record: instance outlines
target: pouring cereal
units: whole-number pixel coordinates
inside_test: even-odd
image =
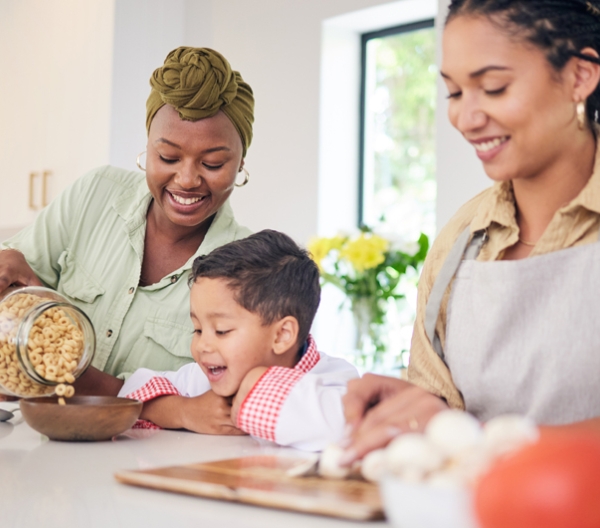
[[[0,393],[23,398],[53,394],[58,387],[72,384],[87,368],[91,362],[95,349],[95,336],[92,324],[83,312],[58,293],[45,288],[31,287],[17,290],[5,297],[0,303]],[[63,396],[74,393],[73,387],[67,387],[66,393],[63,388],[59,389]]]

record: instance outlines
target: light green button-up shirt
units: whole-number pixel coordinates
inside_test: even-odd
[[[237,224],[228,201],[221,207],[195,255],[182,267],[154,285],[139,287],[146,226],[146,214],[152,198],[143,174],[107,166],[92,171],[78,180],[42,211],[34,223],[6,242],[3,246],[20,250],[43,283],[64,295],[88,315],[95,327],[98,344],[92,366],[123,379],[142,366],[158,371],[175,370],[192,361],[190,349],[193,328],[190,318],[188,277],[194,258],[229,242],[248,236],[251,232]]]

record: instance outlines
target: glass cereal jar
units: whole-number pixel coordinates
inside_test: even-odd
[[[34,397],[53,394],[57,384],[71,384],[87,369],[93,358],[96,342],[93,326],[86,314],[55,291],[40,287],[27,287],[14,290],[0,301],[0,393],[21,398]]]

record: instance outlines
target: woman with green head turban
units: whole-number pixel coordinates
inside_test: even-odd
[[[95,327],[97,343],[93,366],[76,383],[76,393],[117,394],[125,379],[135,370],[146,367],[156,371],[175,370],[192,360],[190,347],[193,330],[189,315],[189,292],[187,280],[194,259],[226,243],[247,236],[250,232],[235,221],[228,199],[234,189],[248,183],[244,159],[252,139],[254,100],[251,88],[220,53],[207,48],[179,47],[168,54],[163,65],[154,71],[150,80],[151,91],[147,101],[146,125],[148,134],[146,152],[138,156],[138,165],[143,172],[133,172],[108,166],[96,169],[79,179],[44,210],[33,224],[5,243],[0,254],[0,295],[11,286],[43,285],[55,289],[88,314]],[[205,416],[206,433],[239,434],[230,419],[228,402],[210,392],[186,402],[196,415]]]
[[[221,110],[231,121],[240,136],[243,148],[244,157],[252,139],[252,126],[254,119],[254,98],[250,86],[244,82],[240,74],[232,70],[226,59],[216,51],[206,48],[198,48],[180,47],[170,53],[167,57],[163,66],[155,71],[150,80],[152,90],[146,104],[147,110],[146,127],[149,132],[152,120],[160,108],[165,105],[170,105],[177,110],[179,117],[183,120],[195,121],[213,116]]]

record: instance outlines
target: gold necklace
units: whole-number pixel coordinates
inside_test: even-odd
[[[519,236],[518,238],[519,242],[527,246],[534,247],[536,246],[536,243],[533,243],[522,240]]]

